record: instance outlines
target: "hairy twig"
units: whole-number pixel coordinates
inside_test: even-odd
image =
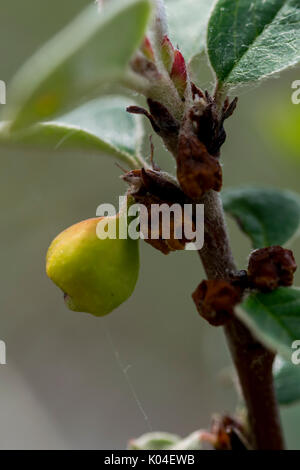
[[[277,405],[274,393],[272,369],[274,354],[257,341],[243,324],[234,317],[225,327],[225,332],[233,360],[237,371],[247,410],[252,444],[255,449],[272,450],[282,450],[284,446]],[[211,190],[204,196],[203,201],[205,205],[205,246],[199,253],[207,275],[209,279],[226,278],[236,270],[230,245],[221,202],[218,194]]]

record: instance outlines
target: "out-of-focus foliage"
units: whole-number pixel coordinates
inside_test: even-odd
[[[288,361],[283,359],[279,356],[277,356],[274,365],[273,371],[275,388],[277,399],[280,405],[290,405],[294,404],[300,400],[300,368],[298,364],[293,364],[291,360]]]
[[[171,39],[174,45],[179,48],[187,61],[189,61],[195,55],[200,53],[205,48],[206,42],[206,36],[207,24],[214,0],[166,0],[166,6]]]
[[[195,431],[190,435],[185,438],[182,438],[176,435],[171,434],[163,432],[154,432],[143,435],[137,439],[131,440],[128,447],[131,450],[203,450],[202,431]]]
[[[102,154],[114,156],[132,167],[137,165],[136,158],[138,158],[143,137],[143,127],[140,116],[127,113],[126,108],[134,102],[130,99],[118,95],[105,97],[91,101],[65,115],[59,117],[57,121],[37,124],[22,132],[10,135],[5,132],[5,125],[0,136],[0,142],[12,144],[41,147],[57,151],[71,149],[78,150],[86,154]]]
[[[108,84],[123,77],[124,72],[133,53],[142,40],[150,16],[151,4],[149,0],[112,0],[104,4],[99,14],[96,5],[91,5],[85,10],[71,23],[38,51],[32,58],[27,61],[14,78],[11,88],[9,105],[5,109],[4,120],[11,121],[11,128],[15,130],[53,117],[77,106],[104,91]]]
[[[285,160],[300,164],[300,104],[293,104],[290,98],[287,97],[286,100],[282,100],[279,96],[274,94],[262,108],[259,114],[259,118],[257,121],[263,138],[269,143],[270,149]],[[293,92],[291,88],[291,96]]]

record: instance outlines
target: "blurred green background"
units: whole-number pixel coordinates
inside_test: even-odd
[[[61,293],[45,276],[44,259],[48,245],[56,234],[73,223],[95,215],[96,207],[103,202],[116,202],[125,189],[119,178],[120,171],[109,158],[70,152],[62,154],[50,149],[46,152],[1,148],[0,197],[1,223],[1,314],[0,337],[7,345],[7,366],[0,366],[0,449],[111,449],[124,448],[128,439],[146,432],[151,428],[185,435],[209,424],[212,412],[233,412],[237,397],[226,378],[230,361],[221,329],[211,328],[197,315],[190,295],[204,276],[198,257],[194,252],[178,253],[165,257],[144,243],[141,247],[141,273],[134,296],[110,316],[100,319],[85,314],[70,312],[65,308]],[[278,100],[289,107],[292,81],[300,79],[299,67],[266,82],[258,89],[248,88],[241,93],[237,113],[227,122],[228,138],[223,151],[225,186],[257,183],[299,191],[300,153],[282,147],[269,135],[284,116],[272,111]],[[0,79],[9,82],[14,73],[27,57],[66,23],[90,1],[86,0],[25,0],[0,0]],[[300,406],[283,410],[282,416],[289,448],[299,449]],[[240,267],[244,267],[250,247],[246,238],[239,233],[234,223],[228,221],[234,250]],[[210,87],[210,79],[204,59],[200,58],[196,64],[200,74],[196,77],[201,85]],[[174,170],[174,163],[156,142],[156,157],[163,168]],[[296,255],[300,259],[300,241],[293,244]],[[148,420],[141,411],[134,394],[138,397]],[[123,371],[126,367],[134,393]]]

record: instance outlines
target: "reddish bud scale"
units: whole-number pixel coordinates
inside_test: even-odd
[[[168,36],[166,35],[165,35],[162,42],[161,51],[162,60],[166,69],[169,73],[171,73],[174,62],[175,56],[175,51],[173,46]]]
[[[145,37],[143,42],[141,46],[141,51],[147,59],[151,61],[152,62],[156,61],[155,60],[153,49],[150,41],[148,37]]]
[[[180,96],[183,97],[186,89],[187,83],[187,70],[185,61],[183,56],[179,50],[175,50],[174,53],[174,60],[173,65],[170,76]]]

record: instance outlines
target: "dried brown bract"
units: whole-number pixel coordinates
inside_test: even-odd
[[[209,154],[204,144],[200,142],[198,138],[193,133],[187,132],[182,132],[179,139],[177,163],[177,174],[178,180],[182,189],[186,195],[193,199],[198,199],[202,197],[206,191],[212,189],[216,191],[220,191],[222,186],[222,169],[218,160]]]
[[[138,202],[142,202],[143,199],[148,196],[153,196],[165,202],[184,204],[189,202],[188,199],[176,182],[171,176],[164,172],[152,169],[141,168],[141,169],[132,170],[126,173],[121,178],[130,185],[130,193]]]
[[[192,295],[194,301],[201,316],[214,326],[220,326],[225,324],[232,317],[235,305],[240,302],[242,293],[241,289],[224,280],[205,280],[204,279]]]
[[[211,430],[211,435],[214,436],[214,440],[212,440],[213,445],[216,450],[248,450],[251,448],[249,442],[248,437],[243,425],[235,418],[229,417],[231,416],[214,416],[212,421]]]
[[[137,106],[131,106],[127,108],[127,112],[134,114],[142,114],[146,116],[149,120],[151,124],[153,129],[163,140],[168,149],[173,153],[177,148],[178,142],[178,138],[180,126],[178,121],[174,118],[165,106],[158,102],[148,98],[147,102],[149,107],[149,111],[141,107]]]
[[[177,174],[178,180],[183,190],[190,198],[197,199],[201,198],[205,192],[211,190],[220,191],[222,186],[222,170],[219,160],[220,148],[226,139],[226,135],[223,124],[225,120],[232,114],[236,106],[237,98],[230,103],[228,97],[225,101],[221,113],[214,99],[206,92],[204,93],[192,83],[192,93],[194,104],[185,116],[179,133],[177,159]]]
[[[297,266],[292,251],[278,246],[273,246],[268,248],[258,249],[252,253],[249,260],[248,271],[249,284],[253,288],[265,291],[273,290],[281,286],[291,286],[293,283],[294,274],[297,268]]]
[[[227,97],[225,101],[221,113],[216,102],[206,90],[205,94],[194,85],[192,91],[194,98],[195,104],[190,111],[190,118],[193,123],[194,129],[199,141],[205,145],[210,155],[217,157],[220,155],[220,149],[226,139],[226,133],[224,129],[224,121],[232,115],[237,105],[237,97],[231,103]]]
[[[134,197],[136,202],[143,205],[148,211],[141,210],[140,215],[140,231],[145,236],[145,241],[164,254],[168,254],[172,251],[183,250],[188,242],[194,241],[185,238],[184,233],[184,224],[188,223],[183,211],[178,214],[172,211],[170,215],[169,230],[167,237],[163,227],[161,215],[166,208],[169,214],[169,208],[174,204],[178,204],[183,207],[188,201],[185,195],[175,181],[172,180],[170,176],[162,172],[145,168],[130,171],[121,177],[130,185],[129,194]],[[189,222],[192,230],[194,230],[194,225],[191,217]]]

